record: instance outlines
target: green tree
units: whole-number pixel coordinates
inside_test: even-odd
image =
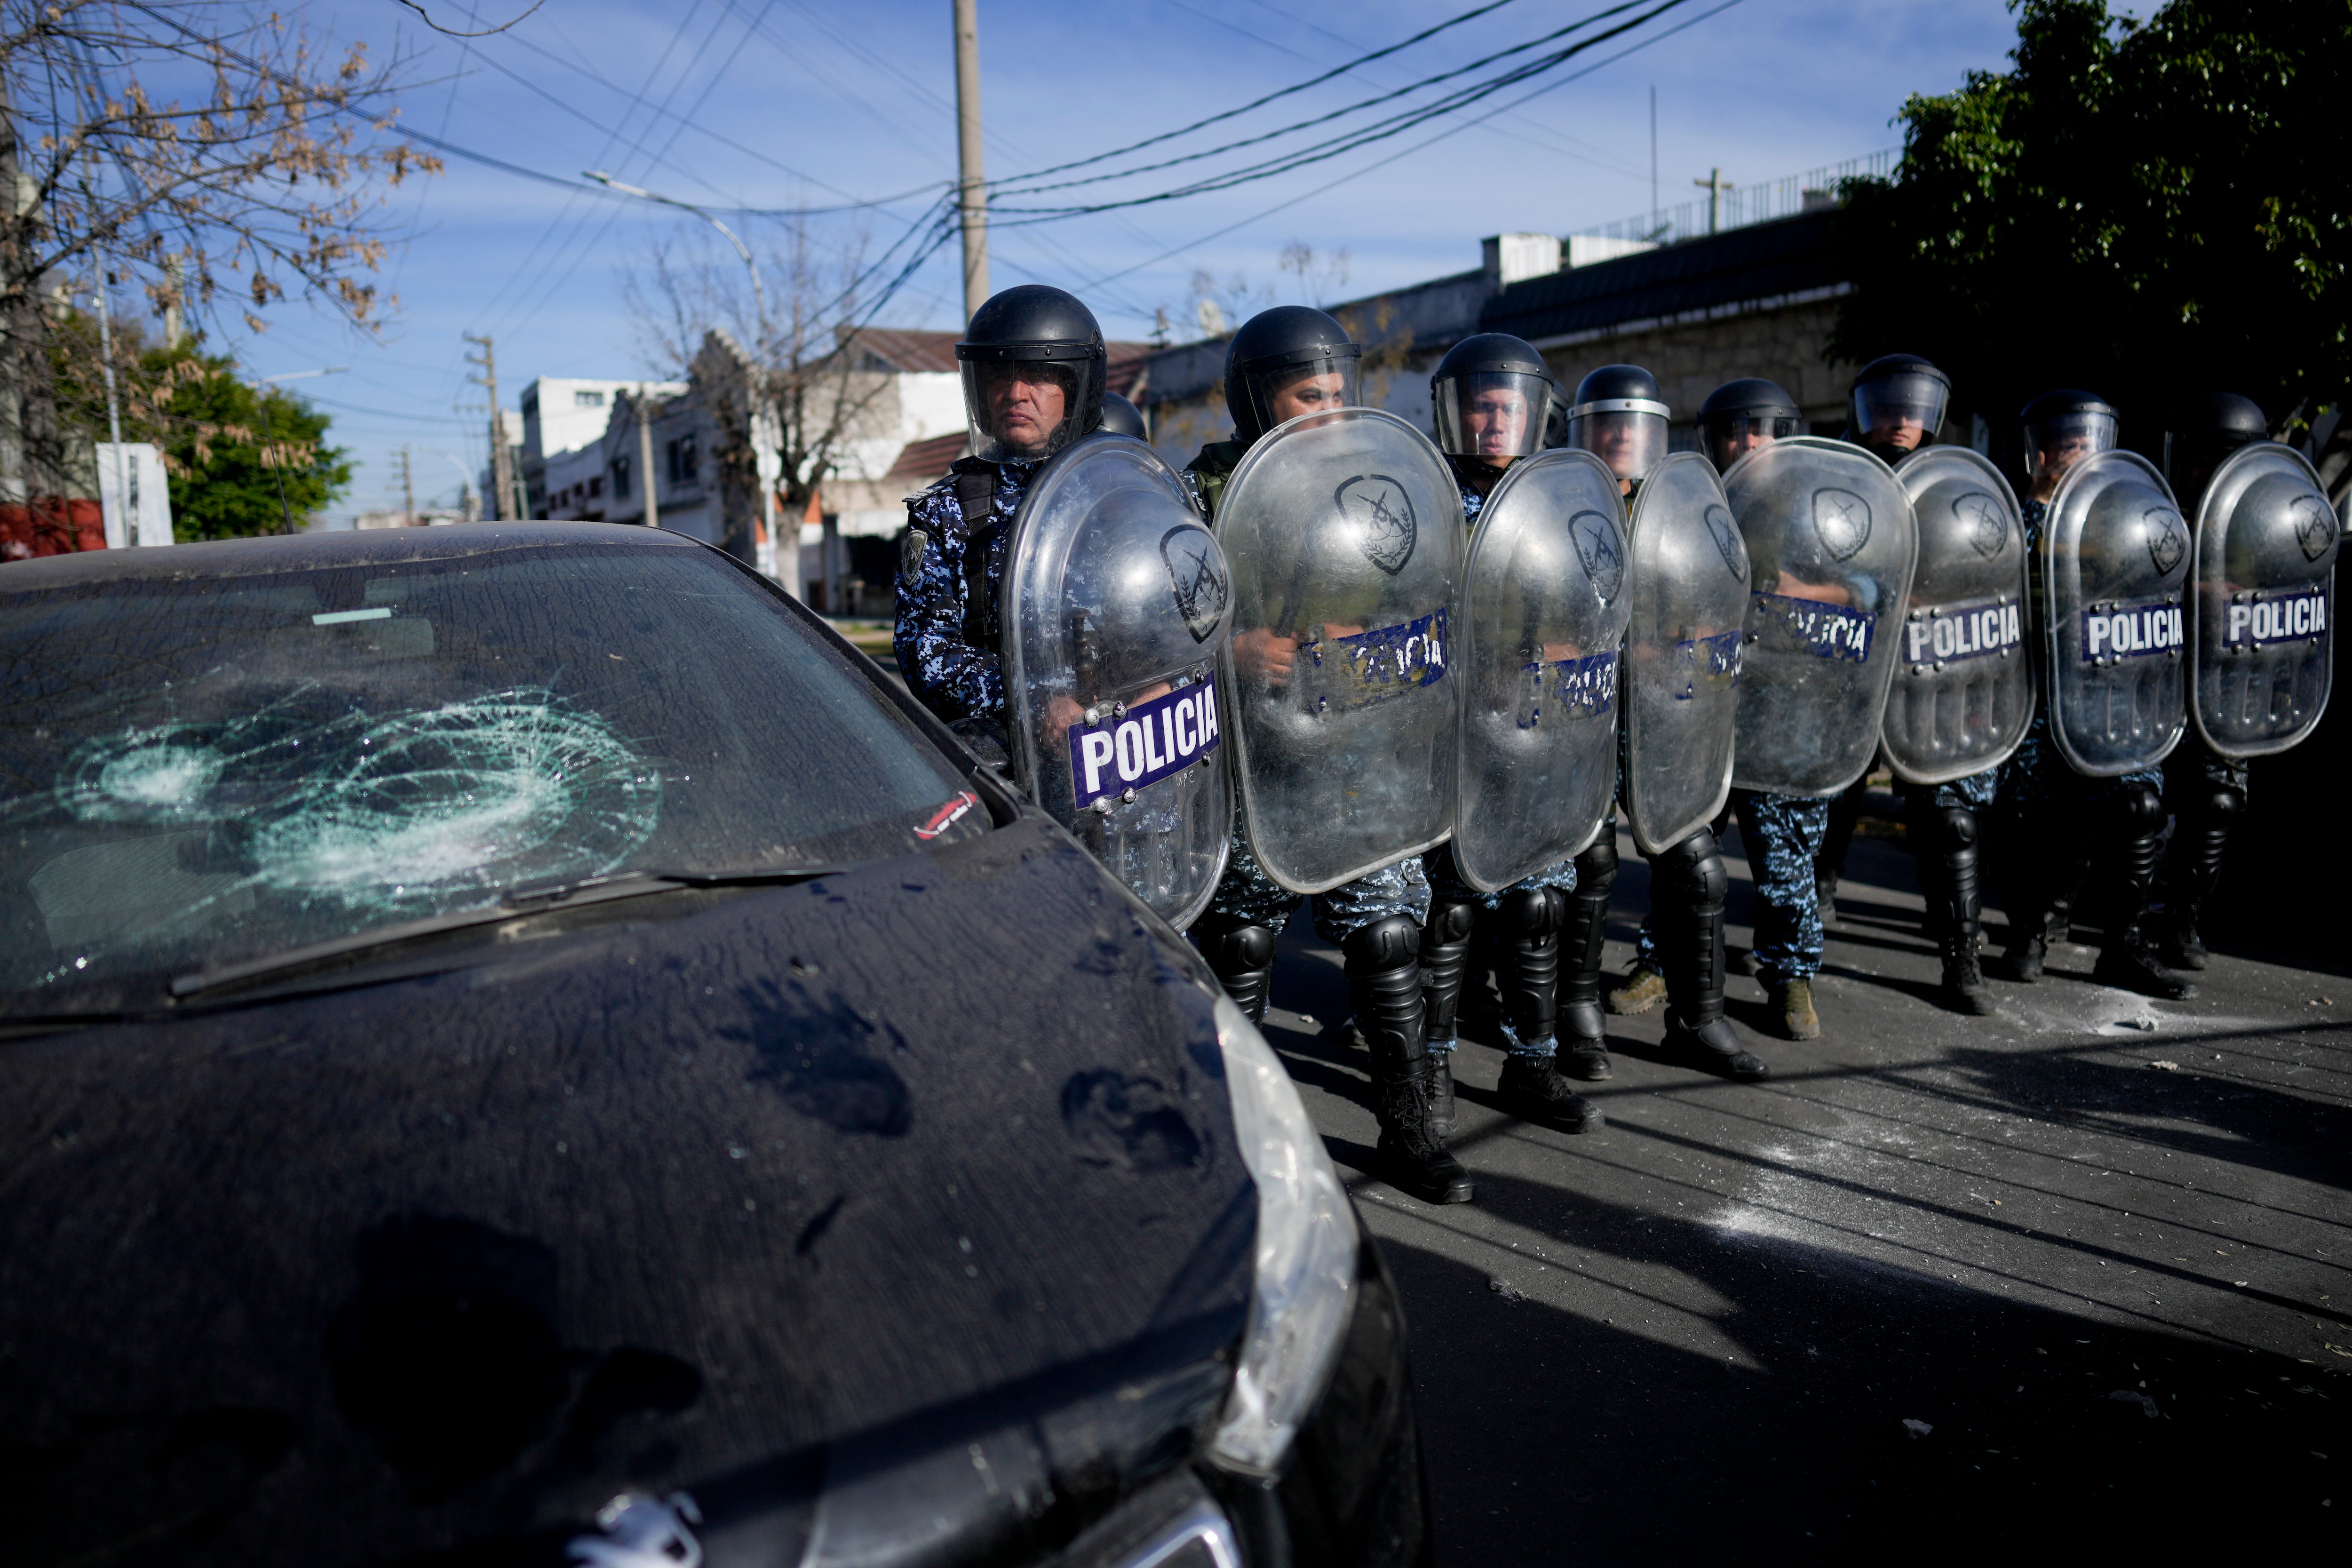
[[[126,323],[114,333],[115,367],[123,439],[158,447],[168,475],[175,539],[183,542],[278,533],[346,491],[352,473],[347,450],[323,444],[331,417],[276,387],[257,387],[239,378],[227,356],[203,353],[190,341],[173,347],[149,346],[136,323]],[[89,440],[108,440],[109,423],[98,331],[92,318],[76,314],[62,321],[50,339],[59,423]]]
[[[1972,73],[1960,90],[1905,104],[1905,159],[1893,180],[1854,182],[1840,223],[1854,270],[1831,352],[1852,362],[1898,350],[1926,353],[1954,375],[1956,400],[2010,430],[2024,400],[2054,385],[2087,385],[2124,411],[2126,443],[2152,452],[2176,401],[2200,390],[2234,390],[2260,401],[2279,433],[2298,436],[2352,384],[2352,186],[2340,155],[2342,106],[2352,89],[2352,6],[2345,0],[2171,1],[2144,23],[2111,14],[2103,0],[2013,0],[2020,24],[2010,71]]]

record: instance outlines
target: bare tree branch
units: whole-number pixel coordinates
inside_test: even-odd
[[[532,15],[545,4],[545,0],[537,0],[525,11],[509,22],[497,26],[472,32],[459,32],[442,26],[434,21],[422,5],[416,4],[416,0],[398,0],[398,3],[415,12],[434,30],[453,37],[472,38],[486,37],[507,31]]]

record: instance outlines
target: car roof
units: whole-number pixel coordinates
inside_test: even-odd
[[[686,535],[637,524],[586,522],[489,522],[427,527],[278,535],[180,544],[166,548],[113,549],[67,553],[13,563],[0,568],[0,592],[45,591],[90,583],[236,576],[288,571],[430,562],[520,549],[703,548]]]

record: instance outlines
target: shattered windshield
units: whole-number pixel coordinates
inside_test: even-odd
[[[497,903],[509,892],[632,871],[735,872],[881,858],[983,830],[985,821],[951,764],[840,658],[726,563],[689,547],[540,545],[421,559],[346,548],[268,555],[268,570],[141,574],[92,574],[49,588],[0,573],[0,985],[9,1013],[152,1005],[172,974]]]

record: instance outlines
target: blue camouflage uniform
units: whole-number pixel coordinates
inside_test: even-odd
[[[1372,922],[1394,915],[1406,915],[1418,926],[1426,919],[1431,896],[1421,857],[1411,857],[1313,897],[1313,928],[1326,940],[1339,945]],[[1226,867],[1206,909],[1213,914],[1282,932],[1301,897],[1280,888],[1265,870],[1248,843],[1241,813],[1235,813]],[[1183,472],[1212,519],[1225,482],[1249,445],[1233,440],[1207,445]]]
[[[912,694],[942,721],[981,720],[1005,732],[1009,713],[1001,662],[1001,584],[1011,521],[1045,459],[993,464],[968,457],[954,463],[948,476],[907,500],[909,519],[895,587],[894,655]],[[959,492],[959,480],[994,470],[993,494],[985,517],[967,520]]]

